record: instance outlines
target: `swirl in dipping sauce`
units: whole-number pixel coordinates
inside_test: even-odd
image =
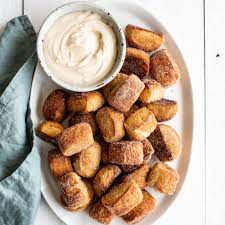
[[[54,75],[56,77],[62,81],[71,85],[84,86],[92,85],[101,80],[112,70],[116,59],[117,51],[116,35],[112,28],[103,21],[100,15],[87,11],[82,12],[72,12],[61,17],[54,23],[45,36],[44,41],[44,55],[48,67]]]

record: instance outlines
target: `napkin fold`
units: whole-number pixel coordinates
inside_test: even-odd
[[[33,74],[37,62],[36,51],[36,34],[29,20],[26,16],[21,16],[10,21],[6,26],[4,31],[0,37],[0,225],[29,225],[33,224],[40,198],[40,160],[38,151],[33,145],[33,129],[30,117],[29,100]]]

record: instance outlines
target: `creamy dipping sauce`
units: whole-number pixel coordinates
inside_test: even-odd
[[[111,71],[115,63],[117,52],[117,45],[116,36],[114,30],[108,25],[104,21],[99,15],[88,11],[82,12],[73,12],[60,17],[51,27],[45,36],[44,41],[44,54],[47,66],[53,74],[56,77],[62,81],[71,85],[84,86],[92,85],[101,80]]]

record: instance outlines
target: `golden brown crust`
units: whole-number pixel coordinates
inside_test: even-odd
[[[160,33],[158,33],[145,29],[132,25],[130,25],[130,24],[126,26],[125,33],[126,39],[127,41],[129,46],[144,50],[144,51],[148,52],[153,51],[157,49],[163,44],[164,40],[164,36]]]
[[[88,178],[94,177],[97,172],[98,171],[101,159],[101,146],[96,142],[90,146],[72,157],[72,161],[73,167],[76,173],[83,177]]]
[[[154,154],[154,150],[151,144],[148,140],[149,139],[143,139],[145,140],[141,141],[143,145],[143,154],[144,158],[143,159],[143,163],[149,162],[148,161],[152,158],[150,157]],[[129,173],[139,168],[142,165],[120,165],[121,170],[122,168],[123,173]]]
[[[146,106],[155,116],[158,122],[162,122],[167,121],[173,118],[177,113],[178,109],[178,105],[176,101],[165,99],[161,99],[161,100],[149,103],[150,104],[145,104],[145,108]]]
[[[71,156],[75,154],[76,153],[78,153],[87,148],[94,143],[94,140],[92,130],[89,124],[87,123],[78,123],[80,124],[76,124],[64,130],[61,134],[57,136],[57,142],[62,153],[67,156]]]
[[[125,173],[126,174],[131,172],[135,170],[141,166],[139,165],[120,165],[120,167],[124,174]]]
[[[170,54],[166,49],[162,49],[153,54],[150,59],[150,72],[153,78],[159,82],[162,86],[166,87],[171,86],[176,83],[176,81],[180,79],[180,71],[178,66],[173,58]]]
[[[152,144],[147,140],[149,139],[146,139],[142,140],[143,147],[143,151],[144,157],[143,161],[146,162],[150,160],[152,155],[154,154],[154,150]]]
[[[86,205],[83,206],[83,209],[86,209],[92,202],[94,198],[95,194],[94,189],[91,182],[87,180],[83,180],[83,181],[85,184],[87,188],[88,192],[88,199]]]
[[[69,211],[74,212],[80,211],[84,209],[83,207],[77,208],[79,207],[73,206],[71,206],[67,204],[64,200],[62,194],[60,197],[60,202],[63,207],[64,208]]]
[[[69,211],[75,212],[84,210],[85,209],[90,205],[94,197],[94,190],[90,182],[85,180],[82,182],[84,182],[87,188],[88,194],[87,199],[85,204],[84,202],[84,205],[80,207],[69,205],[65,202],[62,195],[60,197],[60,201],[63,207]]]
[[[36,131],[36,135],[42,139],[47,142],[49,142],[55,145],[56,143],[56,137],[65,129],[64,126],[57,122],[53,121],[46,121],[42,123],[41,123],[38,127]]]
[[[111,93],[111,94],[108,99],[108,103],[113,107],[122,112],[126,112],[130,110],[131,106],[136,102],[139,97],[145,86],[144,84],[136,75],[132,74],[121,84],[116,87]]]
[[[138,185],[133,181],[129,181],[131,182],[124,182],[114,186],[113,187],[107,194],[102,197],[102,204],[112,213],[116,215],[121,216],[126,214],[129,212],[141,202],[143,198],[142,192]]]
[[[145,52],[139,49],[133,48],[127,48],[126,53],[126,57],[123,65],[121,69],[121,72],[129,75],[131,74],[135,74],[136,75],[140,78],[144,78],[144,77],[148,76],[149,72],[149,67],[150,59],[149,55]]]
[[[67,95],[68,95],[64,90],[60,89],[57,89],[50,93],[46,99],[42,108],[42,112],[43,116],[46,120],[56,121],[59,122],[63,120],[65,118],[66,114],[66,105]]]
[[[119,73],[111,82],[104,87],[103,86],[103,91],[105,99],[109,99],[108,98],[113,90],[119,85],[124,82],[127,78],[128,76],[127,74]]]
[[[123,180],[123,181],[127,182],[133,180],[138,184],[141,189],[143,189],[147,186],[146,179],[150,169],[150,166],[147,164],[143,164],[142,166],[135,170],[131,173],[125,176]]]
[[[145,139],[153,132],[157,125],[157,122],[153,113],[145,107],[142,107],[130,115],[126,120],[124,124],[124,126],[130,139],[135,140],[141,141]]]
[[[159,160],[164,162],[171,161],[177,158],[181,151],[181,144],[179,135],[177,133],[171,126],[163,124],[159,124],[156,128],[154,132],[151,134],[149,138],[148,138],[152,145],[155,151],[155,153]]]
[[[143,153],[144,157],[143,159],[143,163],[145,163],[150,160],[151,156],[154,154],[154,150],[150,142],[146,139],[142,140],[144,141],[141,141],[143,145]],[[142,165],[120,165],[121,170],[122,168],[123,173],[129,173],[139,168]]]
[[[72,117],[70,118],[69,122],[69,126],[72,126],[79,123],[84,123],[84,122],[89,124],[90,125],[92,129],[93,135],[96,135],[99,131],[99,129],[96,123],[95,119],[95,115],[92,113],[74,113]]]
[[[127,214],[123,216],[123,219],[127,222],[125,223],[131,224],[135,224],[139,222],[144,219],[144,217],[152,213],[154,210],[156,206],[156,200],[151,194],[144,190],[143,191],[143,198],[142,202],[138,205],[131,211]]]
[[[90,191],[87,186],[75,172],[70,172],[59,178],[58,182],[59,186],[62,196],[63,199],[66,204],[67,205],[75,210],[81,208],[82,208],[87,205],[90,201]]]
[[[164,94],[164,89],[160,83],[153,79],[143,79],[142,81],[144,82],[145,86],[145,88],[140,95],[139,100],[143,103],[148,103],[152,102],[157,101],[163,98]]]
[[[152,187],[161,192],[168,195],[173,195],[176,189],[176,187],[179,181],[180,177],[177,171],[170,167],[166,164],[161,162],[157,162],[159,163],[156,163],[150,171],[150,172],[147,178],[147,182],[149,187]]]
[[[110,224],[110,222],[111,222],[113,218],[113,214],[101,203],[101,200],[98,200],[98,201],[94,203],[91,207],[89,212],[89,216],[96,220],[100,223],[105,224]]]
[[[101,131],[106,142],[113,142],[121,140],[125,135],[125,132],[123,124],[124,122],[124,115],[121,113],[110,107],[103,107],[97,112],[96,116],[96,120]]]
[[[67,105],[68,111],[75,112],[93,112],[97,110],[103,106],[105,102],[103,97],[101,93],[97,91],[93,91],[93,92],[74,93],[68,97]]]
[[[48,152],[48,161],[51,173],[57,179],[66,174],[73,171],[72,165],[69,157],[63,155],[59,149],[53,149]]]
[[[139,165],[143,163],[143,145],[141,142],[135,141],[121,141],[119,142],[111,143],[109,147],[109,159],[111,163],[114,163],[120,165]]]
[[[125,117],[126,118],[127,118],[133,113],[137,111],[140,107],[136,104],[135,104],[133,105],[132,105],[130,109],[129,110],[129,111],[123,113]]]
[[[96,175],[93,181],[93,185],[96,195],[99,197],[106,192],[111,185],[112,185],[115,180],[120,174],[121,173],[121,169],[116,165],[114,165],[110,164],[100,169]]]
[[[91,203],[94,197],[94,191],[92,186],[89,181],[84,181],[85,185],[86,184],[88,192],[88,196],[87,201],[84,205],[78,208],[76,207],[78,206],[72,206],[67,204],[64,200],[62,194],[60,197],[60,201],[63,207],[69,211],[75,212],[77,211],[81,211],[87,208]]]
[[[101,156],[101,163],[105,164],[109,164],[110,163],[109,158],[108,152],[109,150],[109,143],[104,140],[102,136],[101,136],[99,140],[99,144],[100,144],[102,149]]]

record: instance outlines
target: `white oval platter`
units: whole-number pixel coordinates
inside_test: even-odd
[[[148,225],[152,224],[161,216],[162,216],[173,202],[180,191],[182,187],[187,173],[191,152],[193,128],[193,111],[192,92],[189,74],[180,50],[179,49],[171,36],[166,29],[151,13],[147,11],[137,2],[133,0],[131,1],[109,0],[105,1],[103,0],[96,3],[104,7],[113,14],[114,17],[119,21],[123,28],[128,24],[132,24],[151,29],[155,31],[161,32],[165,35],[166,41],[163,47],[167,48],[175,58],[181,70],[181,80],[174,86],[166,90],[166,98],[177,100],[179,105],[179,113],[170,121],[166,123],[171,125],[178,131],[181,136],[183,148],[181,156],[175,161],[168,164],[177,170],[180,174],[181,178],[175,194],[169,197],[156,192],[151,189],[147,189],[153,196],[157,198],[157,207],[153,214],[152,214],[139,223],[141,225]],[[40,151],[41,157],[41,171],[42,181],[41,190],[44,197],[48,204],[58,217],[65,223],[69,225],[88,225],[99,224],[89,217],[87,211],[74,213],[66,211],[60,204],[59,199],[59,192],[56,183],[50,174],[47,159],[47,151],[53,148],[53,147],[37,138],[35,138],[35,144]],[[44,101],[48,94],[58,86],[54,84],[50,78],[46,76],[40,66],[38,65],[36,69],[33,81],[31,93],[30,103],[32,120],[35,128],[43,119],[41,113],[41,109]],[[116,217],[111,224],[114,225],[125,224],[122,219]],[[152,159],[151,163],[156,159]]]

